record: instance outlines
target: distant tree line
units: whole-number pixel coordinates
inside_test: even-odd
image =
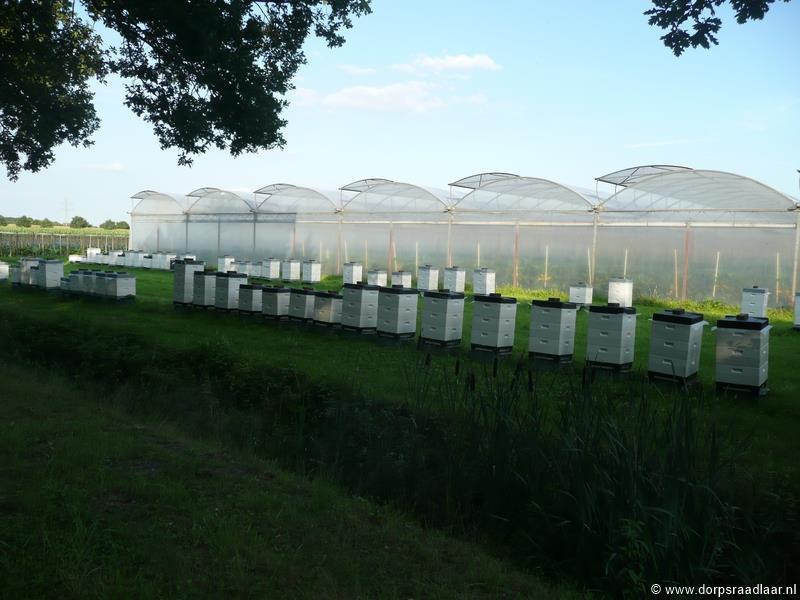
[[[88,220],[81,216],[74,216],[67,225],[46,218],[42,219],[34,219],[25,215],[18,217],[9,217],[0,215],[0,226],[11,225],[16,225],[23,228],[29,228],[33,226],[38,226],[44,228],[59,226],[68,226],[75,229],[88,228],[93,226]],[[125,221],[115,221],[108,219],[99,225],[100,228],[109,230],[118,229],[130,229],[129,224]]]

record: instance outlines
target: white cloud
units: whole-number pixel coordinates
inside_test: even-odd
[[[686,145],[707,142],[709,138],[692,138],[690,139],[681,139],[669,140],[651,141],[631,143],[624,144],[623,147],[627,149],[633,149],[679,145]]]
[[[356,76],[364,76],[371,75],[376,73],[376,69],[369,67],[362,67],[354,65],[342,64],[337,66],[338,68],[349,75]]]
[[[396,70],[404,72],[410,72],[425,71],[439,73],[445,71],[450,71],[461,72],[479,70],[487,70],[494,71],[502,68],[491,57],[485,54],[475,54],[473,55],[461,54],[455,55],[447,55],[439,57],[427,56],[421,56],[409,63],[397,64],[391,66]]]
[[[484,105],[488,103],[488,98],[485,94],[477,93],[466,96],[460,96],[453,99],[454,102],[462,104],[480,105]]]
[[[83,169],[91,171],[106,172],[121,172],[125,170],[125,168],[123,164],[117,161],[113,162],[107,163],[100,163],[86,164],[82,165]]]
[[[439,86],[431,83],[416,81],[411,81],[381,86],[359,86],[347,87],[325,96],[321,99],[321,103],[326,106],[338,108],[348,108],[386,112],[407,112],[420,113],[446,106],[446,102],[435,93]]]

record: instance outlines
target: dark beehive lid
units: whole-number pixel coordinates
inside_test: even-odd
[[[498,293],[493,293],[486,295],[474,295],[474,301],[477,302],[502,303],[507,304],[516,304],[518,299],[511,297],[504,297]]]
[[[703,321],[704,315],[701,313],[687,312],[683,309],[673,309],[671,310],[666,310],[654,313],[653,318],[654,321],[668,322],[677,324],[690,325]]]
[[[723,328],[753,330],[761,330],[769,325],[769,318],[753,317],[746,313],[741,313],[737,315],[728,315],[717,321],[717,328]]]

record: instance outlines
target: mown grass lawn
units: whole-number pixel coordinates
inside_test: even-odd
[[[174,310],[171,303],[173,274],[166,272],[132,269],[137,275],[137,299],[135,303],[118,305],[85,299],[61,299],[55,295],[32,290],[15,290],[0,285],[0,312],[19,313],[34,317],[43,324],[65,320],[104,328],[110,337],[127,331],[172,348],[191,348],[201,343],[218,342],[229,344],[243,354],[262,361],[265,368],[287,368],[335,386],[349,386],[378,397],[401,400],[407,396],[422,353],[412,344],[383,344],[373,336],[359,337],[332,333],[315,327],[268,323],[261,320],[205,311]],[[800,333],[792,330],[788,311],[771,311],[771,324],[769,396],[759,399],[728,393],[715,395],[713,389],[714,365],[714,334],[710,327],[705,330],[700,375],[706,407],[725,426],[731,426],[739,437],[749,439],[753,447],[748,458],[761,469],[782,471],[797,481],[796,457],[800,451],[800,437],[796,435],[800,420],[800,369]],[[623,380],[623,384],[637,390],[646,386],[651,396],[668,398],[676,391],[672,384],[648,384],[645,379],[651,315],[664,307],[656,303],[638,304],[635,373]],[[523,356],[527,350],[530,298],[548,295],[544,292],[505,289],[519,298],[515,351],[517,356]],[[565,370],[562,378],[579,378],[584,358],[587,315],[579,312],[573,365]],[[468,362],[471,304],[467,301],[460,361]],[[434,355],[436,368],[451,369],[458,357]],[[704,314],[709,322],[736,310],[714,306]],[[329,277],[316,287],[324,289],[339,289],[341,278]],[[490,368],[479,364],[476,368]]]
[[[490,556],[477,547],[422,528],[390,508],[345,495],[340,488],[319,480],[312,482],[283,472],[272,462],[237,453],[207,440],[192,439],[167,424],[133,416],[110,403],[90,385],[77,388],[72,382],[31,365],[0,364],[0,578],[5,598],[59,597],[456,598],[532,597],[569,598],[581,596],[569,588],[544,584],[532,574],[524,574]]]

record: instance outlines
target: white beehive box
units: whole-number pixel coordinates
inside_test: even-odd
[[[423,314],[420,338],[423,344],[446,346],[458,346],[462,338],[464,309],[464,293],[445,291],[429,291],[424,292]]]
[[[21,285],[21,279],[22,271],[20,266],[13,265],[15,266],[9,266],[9,281],[11,285],[17,286]]]
[[[635,308],[621,306],[615,303],[610,303],[606,306],[593,306],[589,307],[586,362],[593,365],[629,368],[633,364],[635,349],[635,339],[637,315]]]
[[[287,259],[281,262],[281,279],[285,281],[299,281],[301,276],[301,264],[299,260],[293,259]]]
[[[290,301],[290,289],[278,286],[266,287],[262,290],[262,311],[264,316],[271,319],[283,319],[288,317]]]
[[[117,294],[117,272],[107,272],[103,274],[103,279],[104,283],[103,286],[104,296],[109,297],[115,298]]]
[[[101,297],[105,297],[108,295],[107,278],[107,273],[102,271],[98,271],[93,273],[92,280],[92,289],[95,296]]]
[[[227,255],[217,258],[217,271],[224,272],[232,271],[236,269],[234,269],[235,257]]]
[[[91,247],[86,249],[86,257],[88,262],[96,263],[98,262],[98,258],[102,253],[101,248]]]
[[[495,271],[485,268],[480,268],[473,271],[473,293],[476,295],[486,295],[495,293],[496,289],[496,276]]]
[[[84,294],[85,292],[83,288],[83,274],[82,270],[78,270],[70,273],[69,276],[70,281],[69,286],[70,292],[73,294]]]
[[[196,306],[211,307],[215,305],[216,276],[217,272],[195,271],[193,274],[193,285],[192,304]]]
[[[0,280],[7,280],[9,277],[9,267],[8,263],[0,261]]]
[[[183,254],[179,256],[180,259],[185,260],[197,260],[197,256],[194,254]]]
[[[62,261],[58,260],[39,260],[39,286],[46,289],[58,289],[60,286],[60,281],[64,274],[64,265]]]
[[[360,283],[345,283],[342,292],[342,313],[341,320],[342,328],[360,332],[372,332],[376,330],[377,326],[379,295],[379,286]]]
[[[178,304],[188,304],[192,303],[194,290],[194,273],[203,271],[205,267],[205,263],[201,261],[187,260],[175,260],[174,267],[173,303]]]
[[[222,310],[234,310],[238,309],[239,292],[239,287],[247,283],[247,277],[244,273],[231,272],[226,273],[217,273],[215,287],[215,308]]]
[[[115,279],[115,299],[128,299],[136,297],[136,280],[135,275],[123,272],[117,272]]]
[[[650,377],[663,377],[679,379],[686,379],[698,374],[704,327],[708,324],[701,313],[687,312],[681,309],[659,311],[653,315],[648,360],[648,373]]]
[[[771,328],[768,318],[756,317],[743,313],[735,316],[728,316],[717,321],[716,332],[716,377],[717,389],[728,387],[748,389],[755,392],[760,391],[766,384],[768,377],[769,351],[769,336]]]
[[[244,284],[239,287],[239,301],[238,310],[243,313],[256,313],[260,314],[262,310],[263,287],[255,284]]]
[[[314,315],[314,324],[329,326],[340,324],[342,312],[343,297],[339,294],[332,292],[321,292],[319,291],[315,293]]]
[[[178,259],[177,254],[171,253],[163,253],[163,270],[171,270],[173,267],[174,261]]]
[[[39,273],[39,269],[38,265],[29,267],[27,272],[27,276],[24,283],[28,286],[38,287],[40,284]]]
[[[405,288],[410,288],[412,284],[412,273],[405,271],[396,271],[392,272],[391,281],[392,286],[400,285]]]
[[[150,254],[145,254],[142,258],[142,268],[152,269],[153,267],[153,256]],[[112,264],[114,263],[110,263],[108,264]]]
[[[794,303],[794,329],[800,329],[800,292],[795,294]]]
[[[591,305],[593,297],[593,287],[584,282],[580,282],[569,287],[569,302],[584,306],[588,306]]]
[[[741,307],[741,313],[748,314],[753,317],[766,318],[769,294],[769,290],[765,288],[761,288],[757,286],[747,288],[743,288],[742,292]]]
[[[399,285],[384,287],[379,288],[378,308],[377,333],[383,336],[401,338],[413,338],[416,331],[418,298],[418,291],[412,288],[406,288]]]
[[[317,283],[321,281],[321,262],[311,259],[309,260],[304,260],[302,264],[302,281],[305,283]]]
[[[274,258],[269,258],[262,261],[262,277],[271,280],[277,280],[281,278],[281,260]]]
[[[73,263],[81,263],[86,262],[85,258],[81,255],[73,254],[69,254],[68,257],[68,262]]]
[[[312,288],[293,288],[290,292],[289,310],[288,315],[290,319],[303,322],[312,321],[314,317],[315,293]]]
[[[633,299],[633,280],[626,278],[610,278],[608,288],[608,304],[617,304],[622,307],[627,308],[633,306],[632,297]]]
[[[465,289],[465,269],[457,266],[449,267],[444,269],[443,282],[443,289],[455,292],[463,293]]]
[[[109,252],[109,264],[116,266],[122,266],[124,262],[124,252],[119,250],[114,250]],[[162,268],[160,267],[154,267],[155,268]]]
[[[430,265],[419,266],[417,280],[417,288],[421,291],[439,291],[439,269]]]
[[[363,273],[363,267],[361,263],[355,262],[349,262],[344,264],[343,269],[343,284],[355,284],[362,281]]]
[[[253,261],[251,269],[251,276],[253,277],[264,278],[264,261]]]
[[[60,285],[60,291],[63,293],[69,294],[71,292],[70,285],[70,276],[66,276],[61,278]]]
[[[578,305],[571,302],[564,302],[557,298],[550,298],[546,300],[532,300],[528,351],[531,356],[553,360],[559,362],[566,362],[570,361],[574,352],[574,343]]]
[[[143,266],[143,262],[145,254],[143,251],[133,251],[133,267],[137,268],[141,268]]]
[[[386,287],[388,283],[387,271],[378,269],[368,270],[367,277],[367,283],[370,285],[375,285],[381,287]]]
[[[471,349],[476,350],[482,350],[505,354],[513,351],[515,335],[517,300],[511,297],[504,297],[499,294],[474,296],[471,338]]]

